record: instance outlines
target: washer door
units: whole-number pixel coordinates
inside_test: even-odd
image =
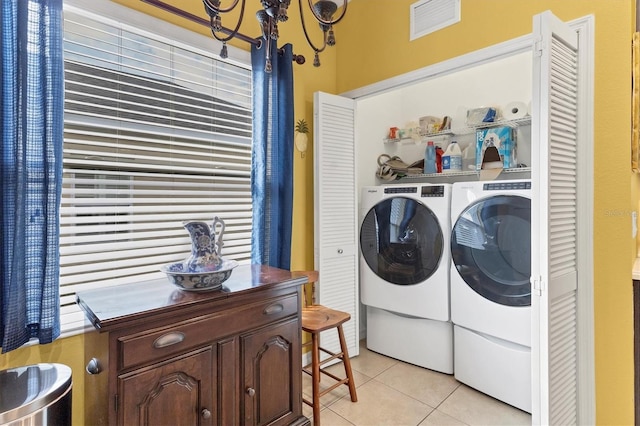
[[[484,298],[503,305],[512,306],[530,306],[531,302],[530,278],[531,272],[531,199],[522,196],[500,195],[480,200],[472,204],[463,211],[452,228],[451,243],[451,251],[452,261],[463,280],[475,291]]]
[[[377,203],[366,215],[363,221],[360,232],[360,245],[362,255],[368,265],[375,274],[389,283],[400,285],[411,285],[421,283],[430,277],[437,269],[443,254],[443,234],[438,220],[433,212],[423,204],[413,199],[402,197],[392,197]]]

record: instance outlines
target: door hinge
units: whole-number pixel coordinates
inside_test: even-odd
[[[541,276],[537,276],[539,277],[534,277],[532,280],[532,288],[534,295],[538,296],[542,296],[542,293],[544,289],[544,284]]]
[[[534,41],[534,56],[539,57],[543,56],[542,55],[543,47],[544,47],[542,38],[540,37]]]
[[[116,414],[118,411],[118,394],[115,394],[114,397],[114,407]]]

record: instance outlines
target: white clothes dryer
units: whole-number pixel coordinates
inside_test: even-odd
[[[443,321],[449,321],[449,253],[451,184],[424,184],[396,185],[363,188],[361,202],[362,219],[360,232],[361,298],[365,305],[413,316]]]
[[[452,226],[451,239],[451,319],[454,324],[454,343],[455,349],[454,366],[455,376],[458,380],[494,397],[526,411],[531,411],[531,287],[530,283],[531,263],[531,180],[459,182],[453,184],[451,207]]]
[[[449,374],[453,372],[453,328],[450,321],[449,288],[449,268],[450,206],[451,184],[394,184],[362,188],[360,242],[360,291],[362,303],[367,306],[367,348],[404,361]]]

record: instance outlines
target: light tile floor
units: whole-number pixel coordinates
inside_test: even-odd
[[[390,425],[394,426],[459,425],[531,425],[530,414],[494,399],[459,382],[451,375],[443,374],[396,360],[368,350],[364,339],[360,344],[360,354],[350,359],[357,389],[358,403],[351,403],[347,386],[341,386],[321,398],[322,409],[320,414],[322,426],[367,426]],[[306,399],[311,399],[311,378],[303,372],[303,392]],[[342,364],[327,367],[329,371],[334,370],[337,375],[344,376]],[[303,403],[303,414],[312,421],[312,408]],[[334,382],[324,377],[320,385],[330,386]]]

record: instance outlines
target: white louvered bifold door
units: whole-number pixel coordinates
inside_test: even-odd
[[[343,325],[350,357],[359,354],[358,340],[359,332],[358,307],[357,242],[357,196],[355,176],[354,109],[356,104],[354,100],[320,92],[314,94],[314,181],[315,223],[314,241],[315,267],[320,273],[317,287],[316,302],[333,309],[348,312],[352,319]],[[339,341],[336,331],[329,331],[322,334],[321,341],[323,347],[336,352],[339,348]]]
[[[534,41],[532,120],[532,310],[532,399],[532,424],[555,425],[577,424],[577,380],[578,376],[577,353],[577,296],[578,284],[577,261],[577,123],[578,101],[577,96],[578,78],[577,67],[578,57],[577,34],[548,11],[534,17]]]

